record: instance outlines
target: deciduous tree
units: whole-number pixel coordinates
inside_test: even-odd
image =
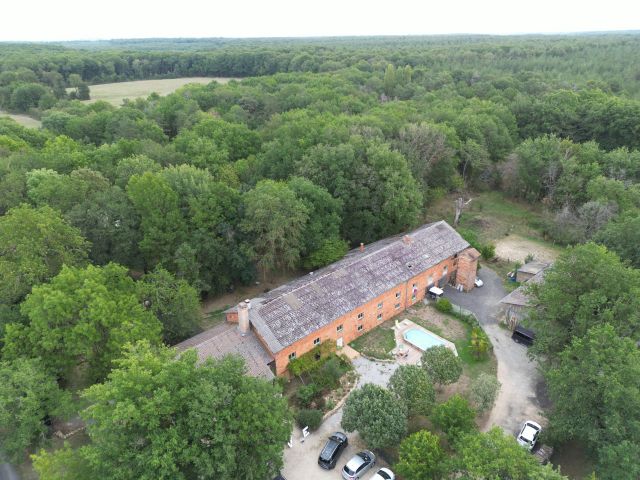
[[[394,394],[383,388],[373,384],[366,384],[351,393],[345,404],[341,423],[345,430],[349,432],[357,430],[369,447],[374,449],[383,448],[396,444],[407,434],[407,408],[404,402],[399,402]]]
[[[400,365],[389,379],[388,388],[397,396],[399,400],[406,403],[410,415],[427,415],[430,411],[435,401],[435,390],[431,379],[426,371],[417,365]]]
[[[433,380],[435,382],[441,385],[445,385],[453,383],[457,381],[462,373],[462,362],[450,349],[445,346],[435,346],[424,351],[421,360],[422,366]]]

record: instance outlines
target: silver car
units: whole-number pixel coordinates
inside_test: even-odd
[[[363,451],[358,453],[348,461],[346,465],[343,467],[342,474],[343,479],[348,480],[355,480],[359,479],[374,466],[376,458],[374,454],[370,451]]]

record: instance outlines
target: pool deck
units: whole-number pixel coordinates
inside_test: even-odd
[[[393,328],[395,336],[396,348],[391,353],[399,364],[419,364],[423,351],[411,343],[405,340],[404,334],[407,330],[414,329],[418,329],[438,339],[448,348],[453,351],[456,356],[458,355],[455,345],[449,341],[408,319],[396,322]]]

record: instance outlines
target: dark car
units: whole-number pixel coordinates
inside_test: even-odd
[[[520,343],[529,346],[533,345],[535,338],[535,333],[532,331],[518,325],[514,330],[512,334],[512,339],[518,343]]]
[[[348,444],[347,436],[341,432],[336,432],[331,435],[321,452],[318,459],[318,464],[323,468],[328,470],[333,469],[336,465],[337,461],[341,454]]]

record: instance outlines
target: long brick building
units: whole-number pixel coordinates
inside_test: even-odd
[[[252,299],[226,311],[227,322],[238,323],[240,332],[255,338],[266,351],[271,369],[278,375],[285,374],[289,361],[307,352],[322,342],[333,341],[340,347],[398,314],[415,303],[421,301],[430,287],[450,283],[468,290],[474,288],[479,252],[473,248],[445,221],[425,225],[405,235],[385,239],[352,251],[339,261],[271,291],[261,297]],[[249,353],[248,363],[256,363],[256,355]],[[188,346],[199,348],[197,343],[191,342]]]

